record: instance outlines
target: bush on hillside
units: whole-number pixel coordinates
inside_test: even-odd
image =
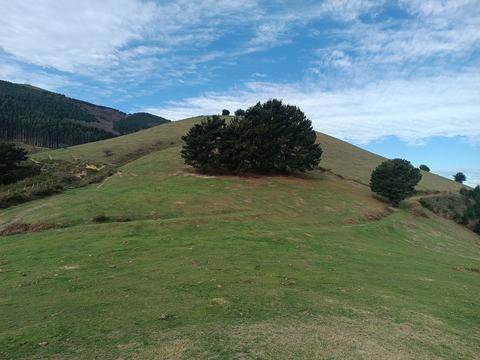
[[[183,138],[185,144],[181,152],[186,164],[194,167],[203,172],[232,172],[236,173],[255,172],[289,172],[298,171],[303,172],[314,169],[319,163],[322,152],[320,145],[316,144],[316,136],[311,123],[300,109],[294,106],[286,105],[277,100],[271,100],[263,104],[259,103],[247,110],[244,117],[234,119],[228,124],[218,116],[207,119],[191,128]]]
[[[4,185],[16,182],[29,176],[33,175],[38,172],[37,167],[26,165],[23,163],[28,159],[26,150],[22,148],[18,147],[14,144],[4,143],[0,143],[0,184]]]
[[[370,185],[373,192],[389,199],[393,205],[398,206],[401,201],[406,198],[415,194],[415,186],[423,179],[419,169],[415,168],[409,161],[401,159],[395,159],[393,160],[388,160],[379,165],[372,173]]]
[[[226,109],[223,109],[222,112],[222,116],[228,116],[230,115],[230,111]]]
[[[466,181],[467,179],[464,173],[460,172],[456,173],[458,174],[453,175],[454,180],[459,183],[462,183]]]
[[[241,109],[237,109],[235,112],[235,116],[240,117],[240,116],[244,116],[245,114],[245,110]]]
[[[474,232],[478,234],[479,236],[480,234],[480,220],[475,227],[474,230]]]
[[[429,167],[427,165],[421,164],[423,165],[420,165],[419,169],[424,171],[429,172],[431,171]]]

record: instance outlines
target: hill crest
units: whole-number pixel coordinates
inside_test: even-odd
[[[18,84],[0,80],[0,140],[21,142],[31,145],[55,148],[101,140],[119,135],[134,132],[146,128],[168,122],[169,120],[150,114],[142,113],[128,114],[115,109],[75,99],[30,85]]]

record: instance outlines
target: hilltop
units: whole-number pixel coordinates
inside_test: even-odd
[[[133,132],[168,122],[166,119],[150,114],[145,113],[127,114],[118,110],[74,99],[32,86],[0,81],[0,140],[22,142],[28,145],[55,148],[100,140]]]
[[[102,181],[6,209],[0,213],[0,229],[23,224],[27,230],[49,230],[0,237],[0,357],[16,359],[35,358],[169,359],[224,358],[295,359],[476,358],[480,350],[480,313],[480,238],[463,227],[412,205],[393,210],[372,195],[367,185],[371,172],[384,158],[327,135],[317,134],[324,151],[320,169],[300,176],[204,176],[185,166],[180,156],[181,137],[200,117],[154,127],[117,138],[34,154],[36,160],[80,161],[90,167],[114,166],[113,174]],[[426,172],[418,189],[427,192],[458,192],[460,184]]]

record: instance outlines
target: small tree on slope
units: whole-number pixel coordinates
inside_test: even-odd
[[[0,184],[6,184],[14,182],[21,179],[21,178],[25,177],[25,168],[19,164],[27,159],[27,152],[23,149],[15,146],[14,144],[0,143]]]
[[[460,172],[459,172],[453,176],[455,181],[459,183],[462,183],[466,181],[467,179],[464,173]]]
[[[394,206],[398,206],[401,201],[406,198],[415,194],[415,186],[423,179],[419,169],[415,168],[409,161],[401,159],[387,160],[381,164],[373,171],[370,184],[372,191],[390,200]]]

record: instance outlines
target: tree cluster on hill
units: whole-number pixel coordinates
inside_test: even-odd
[[[186,164],[194,167],[203,172],[229,172],[234,173],[257,172],[291,172],[296,171],[303,172],[314,169],[319,163],[322,153],[320,145],[316,143],[316,134],[312,127],[311,122],[298,107],[283,104],[280,100],[271,100],[263,104],[259,103],[247,110],[244,116],[235,118],[229,123],[217,116],[205,120],[191,128],[183,138],[185,144],[181,152]]]
[[[113,129],[121,135],[132,133],[143,129],[147,129],[151,127],[165,123],[170,122],[169,120],[153,115],[148,113],[140,112],[128,116],[124,119],[118,121],[114,123]]]
[[[422,180],[422,175],[419,169],[414,167],[409,161],[402,159],[395,159],[393,160],[388,160],[379,165],[372,173],[370,185],[373,192],[389,199],[394,206],[398,206],[400,202],[406,198],[415,194],[415,187]]]
[[[431,171],[429,167],[426,165],[423,164],[419,166],[419,169],[424,171],[429,172]]]

